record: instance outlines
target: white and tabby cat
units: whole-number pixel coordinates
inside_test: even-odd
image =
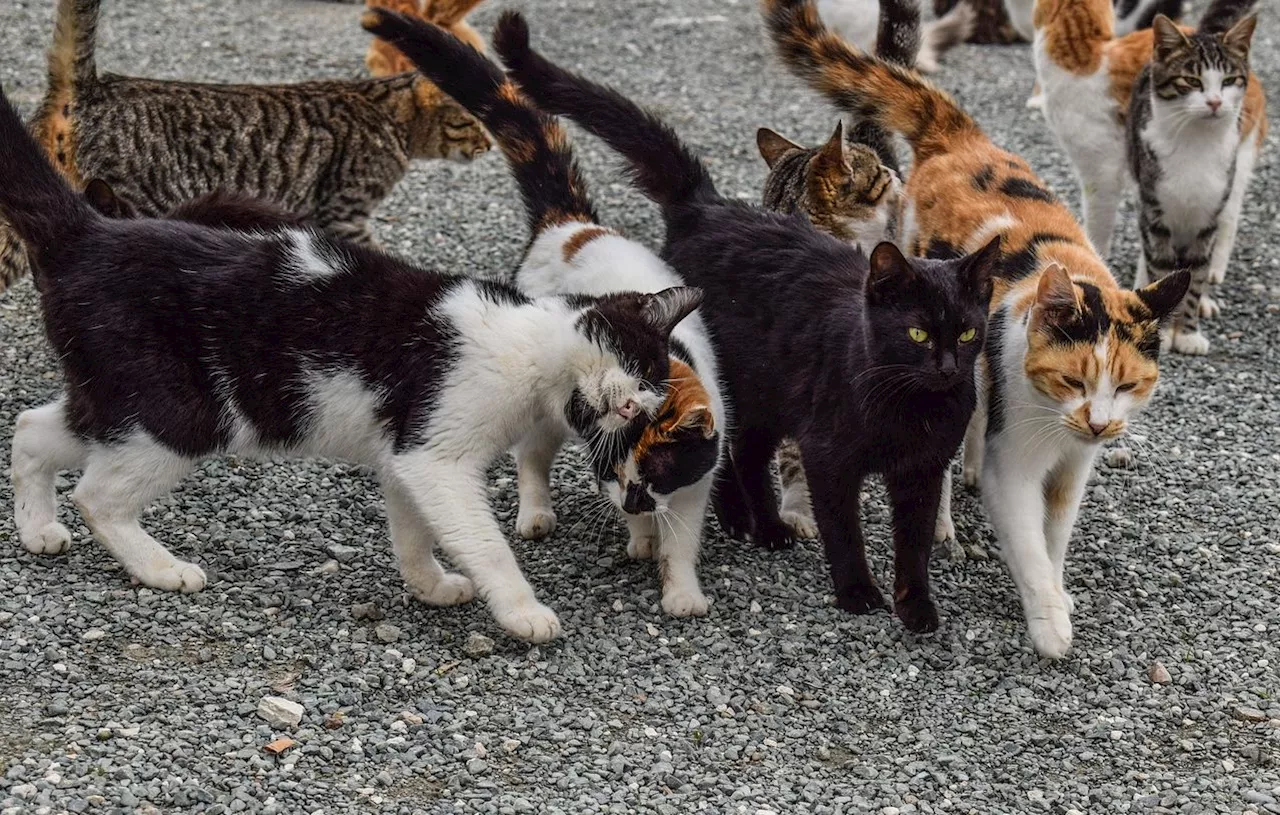
[[[491,61],[443,29],[402,15],[372,11],[365,16],[365,27],[401,50],[425,75],[484,122],[507,157],[525,202],[533,238],[514,282],[527,294],[538,297],[571,294],[602,296],[624,290],[650,292],[683,285],[679,277],[651,250],[599,224],[561,123],[537,109]],[[592,466],[604,492],[623,513],[631,532],[627,553],[636,559],[657,559],[663,583],[662,608],[674,616],[705,615],[709,604],[699,586],[696,569],[704,520],[723,447],[726,411],[717,376],[715,353],[699,315],[687,317],[671,335],[671,374],[667,399],[643,431],[615,444],[596,442],[591,445]],[[543,538],[556,526],[549,486],[551,463],[568,436],[560,423],[541,423],[515,447],[520,501],[517,529],[524,538]]]

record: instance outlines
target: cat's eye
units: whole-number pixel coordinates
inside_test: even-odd
[[[976,337],[976,328],[970,328],[960,334],[958,339],[962,343],[968,343],[973,341]]]
[[[1116,389],[1118,393],[1124,393],[1132,391],[1137,387],[1137,383],[1127,382],[1119,385]]]
[[[1240,76],[1227,76],[1222,81],[1222,85],[1225,87],[1243,83],[1243,78]]]
[[[908,327],[908,336],[916,343],[923,343],[927,341],[929,337],[928,331],[915,327]]]
[[[1198,89],[1202,89],[1202,83],[1200,79],[1192,77],[1183,77],[1182,80],[1184,84],[1191,88]]]
[[[1083,381],[1072,377],[1068,377],[1064,376],[1063,379],[1064,383],[1069,387],[1083,392],[1085,388]]]

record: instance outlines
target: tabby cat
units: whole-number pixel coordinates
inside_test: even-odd
[[[1048,124],[1073,164],[1081,186],[1084,220],[1090,240],[1104,257],[1109,251],[1117,212],[1128,176],[1125,124],[1137,77],[1153,55],[1153,31],[1145,30],[1114,39],[1111,5],[1107,0],[1040,0],[1035,21],[1037,34],[1034,52],[1037,74],[1046,97],[1045,114]],[[1219,217],[1218,235],[1209,264],[1210,282],[1219,284],[1225,275],[1248,183],[1267,129],[1264,92],[1256,76],[1247,77],[1240,126],[1240,144],[1230,193]],[[1222,33],[1232,26],[1254,5],[1255,0],[1213,0],[1199,22],[1204,33]],[[1212,312],[1211,300],[1205,310]]]
[[[417,68],[481,119],[508,159],[527,208],[532,239],[514,282],[533,297],[572,294],[606,295],[624,290],[659,291],[683,282],[653,251],[600,225],[561,123],[537,110],[492,61],[439,28],[385,12],[367,13],[364,27],[403,50]],[[658,561],[663,586],[662,607],[673,616],[705,615],[709,604],[699,586],[696,569],[702,530],[722,450],[726,411],[720,391],[714,350],[698,314],[683,320],[672,333],[669,389],[666,401],[640,434],[616,445],[592,444],[589,456],[602,490],[623,513],[630,531],[629,556]],[[553,531],[556,519],[550,497],[550,468],[567,435],[559,424],[543,424],[516,446],[519,511],[516,530],[525,538],[543,538]]]
[[[368,9],[381,8],[433,23],[447,30],[456,37],[479,51],[484,51],[485,45],[482,37],[466,22],[465,17],[481,0],[365,0]],[[381,77],[415,71],[414,64],[393,46],[379,38],[372,41],[366,54],[365,63],[372,76]]]
[[[1176,269],[1189,269],[1192,278],[1187,296],[1173,321],[1169,340],[1175,350],[1189,354],[1207,354],[1211,343],[1199,329],[1199,317],[1216,315],[1219,307],[1210,296],[1210,263],[1218,242],[1233,239],[1236,217],[1223,218],[1237,186],[1242,190],[1248,179],[1237,185],[1234,174],[1241,170],[1240,153],[1244,150],[1256,151],[1256,142],[1241,146],[1241,118],[1249,80],[1249,48],[1257,18],[1246,17],[1222,34],[1201,32],[1187,36],[1169,19],[1159,15],[1155,21],[1155,51],[1153,60],[1141,73],[1133,91],[1126,130],[1130,168],[1140,190],[1139,230],[1142,238],[1136,285],[1145,285],[1149,276],[1160,277]],[[1229,237],[1221,231],[1229,226],[1233,230]]]
[[[959,444],[975,400],[973,366],[981,347],[991,286],[988,272],[998,252],[998,238],[975,255],[942,261],[906,258],[892,243],[880,243],[868,259],[861,251],[815,230],[805,217],[770,212],[719,196],[705,167],[665,124],[618,93],[563,70],[530,49],[524,18],[510,13],[501,17],[492,42],[525,92],[549,112],[566,115],[619,151],[630,164],[636,185],[661,206],[668,233],[663,255],[685,279],[703,289],[708,306],[701,312],[721,351],[722,373],[734,412],[732,453],[716,491],[717,512],[729,534],[749,534],[758,545],[772,549],[792,545],[792,535],[780,519],[768,467],[780,438],[797,439],[814,496],[814,508],[841,609],[862,614],[886,607],[868,567],[860,526],[859,491],[867,474],[883,473],[892,502],[895,551],[894,608],[910,631],[932,631],[939,625],[927,578],[942,473]]]
[[[402,178],[412,158],[472,159],[490,147],[482,127],[462,108],[417,74],[367,80],[334,80],[282,85],[213,85],[97,74],[94,52],[100,0],[59,0],[53,46],[49,58],[49,87],[32,129],[73,185],[93,176],[104,180],[139,213],[159,217],[183,201],[220,188],[266,199],[343,239],[364,243],[371,241],[368,219],[372,211]],[[26,265],[11,235],[0,236],[0,290],[21,273]]]
[[[984,501],[1022,600],[1032,642],[1041,655],[1063,657],[1072,643],[1071,600],[1062,583],[1066,548],[1099,443],[1122,435],[1132,417],[1148,402],[1158,380],[1159,328],[1181,302],[1190,278],[1182,271],[1135,292],[1121,290],[1071,214],[1018,157],[997,147],[950,97],[915,74],[862,53],[825,30],[809,0],[765,0],[766,20],[784,61],[803,79],[849,113],[865,116],[907,138],[914,152],[913,170],[905,187],[901,239],[917,257],[951,258],[1001,236],[990,325],[984,355],[986,386],[965,440],[965,480],[981,477]],[[954,531],[950,519],[939,513],[938,536]]]
[[[677,287],[660,293],[530,299],[510,286],[429,272],[360,245],[297,227],[244,233],[173,220],[103,218],[58,174],[0,93],[0,210],[30,247],[39,276],[46,332],[65,374],[62,397],[19,416],[12,443],[14,505],[19,538],[28,552],[52,554],[66,550],[71,534],[57,519],[54,479],[59,470],[84,469],[72,497],[93,534],[138,582],[157,589],[197,591],[207,582],[199,566],[179,560],[141,528],[139,515],[206,457],[217,454],[322,456],[355,462],[375,469],[386,495],[393,547],[410,592],[425,603],[445,605],[468,601],[477,591],[502,627],[517,637],[543,642],[559,634],[559,622],[526,582],[488,504],[487,467],[542,421],[608,444],[640,427],[665,401],[670,332],[701,300],[697,290]],[[445,573],[432,552],[437,543],[467,576]]]

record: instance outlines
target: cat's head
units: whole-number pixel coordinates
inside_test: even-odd
[[[843,123],[838,123],[828,142],[816,147],[805,148],[766,128],[757,130],[757,145],[771,172],[766,182],[765,206],[782,212],[803,211],[816,226],[842,240],[861,243],[868,250],[884,237],[886,228],[896,209],[902,186],[896,172],[882,165],[874,150],[862,144],[849,144],[843,136]]]
[[[973,367],[983,345],[992,290],[992,273],[1000,256],[1000,240],[998,236],[977,252],[950,261],[906,257],[893,243],[879,243],[872,252],[866,286],[868,345],[872,366],[886,378],[901,384],[899,393],[909,390],[944,391],[973,380]]]
[[[684,362],[671,357],[668,394],[656,416],[647,423],[636,442],[626,452],[625,458],[613,465],[612,471],[603,473],[602,488],[617,507],[630,514],[660,511],[667,509],[671,496],[678,490],[710,477],[718,461],[720,436],[711,407],[711,399],[696,373]]]
[[[579,359],[574,388],[564,416],[573,430],[590,444],[598,474],[627,447],[636,442],[648,422],[657,415],[666,398],[670,371],[668,351],[670,332],[702,302],[702,290],[691,287],[674,287],[652,294],[622,292],[595,298],[573,299],[582,308],[574,328],[585,339],[588,352]],[[625,430],[625,440],[606,438]]]
[[[1171,274],[1137,291],[1102,289],[1090,282],[1073,280],[1061,265],[1053,263],[1042,272],[1028,318],[1024,372],[1046,409],[1051,410],[1059,423],[1081,441],[1093,443],[1123,435],[1130,419],[1147,404],[1159,377],[1160,327],[1181,303],[1191,279],[1187,271]]]
[[[1153,24],[1154,50],[1151,66],[1153,104],[1191,119],[1221,118],[1226,121],[1235,121],[1243,106],[1249,74],[1249,51],[1257,17],[1244,17],[1223,34],[1197,33],[1187,35],[1168,17],[1157,15]]]
[[[414,78],[413,94],[415,109],[410,126],[409,152],[412,158],[425,159],[446,159],[459,162],[468,162],[487,152],[492,146],[492,141],[482,124],[465,108],[447,95],[425,77],[418,76]]]

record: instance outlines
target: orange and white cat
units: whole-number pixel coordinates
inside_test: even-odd
[[[1062,583],[1066,550],[1093,461],[1103,441],[1121,436],[1152,395],[1159,376],[1159,326],[1183,299],[1189,280],[1187,273],[1173,274],[1137,292],[1121,289],[1070,212],[1019,157],[996,146],[950,97],[914,73],[861,52],[825,29],[809,0],[764,0],[766,18],[783,60],[795,73],[838,106],[905,137],[914,151],[914,166],[904,190],[900,240],[913,254],[944,258],[974,251],[998,235],[1002,240],[984,356],[985,383],[964,443],[965,481],[980,480],[986,509],[1019,593],[1031,638],[1039,654],[1054,658],[1063,657],[1071,646],[1073,601]],[[944,505],[937,516],[938,538],[954,535],[944,487]]]

